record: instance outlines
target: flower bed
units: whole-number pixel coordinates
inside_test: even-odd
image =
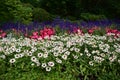
[[[1,63],[0,70],[0,79],[5,80],[11,79],[12,80],[23,80],[27,79],[31,80],[36,79],[40,80],[44,79],[53,80],[65,80],[78,80],[76,79],[85,80],[92,80],[101,79],[105,80],[110,78],[116,80],[114,79],[119,79],[119,75],[120,68],[117,66],[120,66],[120,37],[120,32],[117,30],[110,29],[106,29],[106,34],[102,35],[96,35],[94,34],[95,30],[99,30],[99,28],[90,28],[86,34],[81,28],[74,29],[73,33],[69,33],[55,34],[55,30],[51,28],[45,28],[39,32],[33,32],[32,35],[26,36],[28,37],[20,36],[19,38],[13,37],[5,37],[4,35],[4,38],[0,39],[0,65]],[[29,79],[27,75],[27,74],[30,74]],[[23,72],[26,76],[22,75]],[[14,77],[10,76],[14,74]]]

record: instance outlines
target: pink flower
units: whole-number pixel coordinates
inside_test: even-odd
[[[27,32],[26,34],[24,34],[25,37],[29,37],[28,36]]]
[[[82,30],[78,29],[77,32],[78,34],[83,35],[83,34]]]
[[[44,30],[40,30],[40,31],[41,36],[44,32]]]
[[[48,30],[48,28],[44,28],[44,32],[47,32]]]
[[[109,32],[107,32],[107,36],[110,36],[112,34]]]
[[[73,33],[77,33],[78,29],[76,28],[74,28]]]
[[[4,32],[2,31],[4,30],[0,30],[0,33]]]
[[[44,35],[44,39],[50,39],[49,35],[46,35],[45,37]]]
[[[53,35],[54,33],[54,31],[50,30],[48,32],[49,35]]]
[[[119,31],[115,29],[110,31],[113,33],[117,33]]]
[[[34,35],[38,35],[38,34],[37,30],[36,32],[31,33]]]
[[[1,35],[2,38],[6,36],[6,33],[4,31]]]
[[[32,39],[38,39],[38,35],[33,36],[35,35],[29,37]]]
[[[91,34],[95,31],[93,29],[89,29],[88,32],[90,34]]]
[[[44,38],[41,36],[40,36],[36,39],[41,40]]]
[[[74,28],[73,33],[80,34],[78,35],[83,35],[83,31],[79,28]]]
[[[42,30],[40,30],[40,35],[38,35],[39,33],[37,31],[32,33],[32,36],[29,37],[32,39],[36,39],[40,40],[45,39],[50,39],[50,36],[54,34],[55,32],[53,28],[45,28]]]

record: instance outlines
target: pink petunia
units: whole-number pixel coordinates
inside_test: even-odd
[[[39,34],[38,33],[37,31],[32,33],[34,36]]]
[[[89,29],[88,32],[90,34],[91,34],[95,31],[93,29]]]
[[[6,33],[4,31],[1,35],[2,38],[6,36]]]

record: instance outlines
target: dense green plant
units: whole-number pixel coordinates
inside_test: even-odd
[[[13,16],[10,12],[9,14],[9,11],[6,4],[5,5],[5,0],[1,0],[0,3],[0,21],[1,23],[7,21],[13,20]]]
[[[49,12],[51,13],[60,15],[65,17],[66,15],[73,16],[77,18],[79,17],[79,14],[84,13],[90,13],[88,12],[96,14],[101,14],[107,16],[109,18],[114,18],[119,17],[120,19],[119,15],[120,11],[120,4],[119,0],[113,0],[115,1],[111,0],[106,0],[104,1],[100,0],[94,1],[96,0],[88,0],[90,1],[86,0],[73,0],[75,1],[71,0],[56,0],[58,1],[51,0],[47,1],[49,0],[39,0],[41,4],[41,7],[45,9]]]
[[[42,21],[51,20],[52,19],[52,15],[50,14],[45,10],[41,8],[34,8],[33,11],[33,20],[36,21]]]
[[[81,15],[80,15],[82,19],[89,21],[92,21],[105,19],[107,18],[103,15],[97,15],[89,13],[81,13]]]
[[[32,8],[31,7],[23,6],[23,4],[19,1],[21,0],[13,0],[15,1],[11,0],[6,0],[5,4],[9,7],[6,8],[9,10],[9,14],[10,12],[13,16],[15,21],[20,21],[18,22],[26,23],[26,24],[30,22],[32,20],[31,16],[32,18]]]
[[[103,0],[105,1],[100,0],[94,1],[96,0],[88,0],[90,1],[86,0],[56,0],[58,1],[51,0],[47,1],[49,0],[13,0],[15,1],[11,0],[1,0],[0,3],[1,4],[0,7],[0,22],[13,21],[20,21],[24,23],[28,23],[32,20],[31,15],[32,17],[32,8],[42,8],[44,9],[51,14],[52,14],[52,18],[54,14],[55,15],[58,15],[64,18],[66,18],[66,17],[72,20],[77,19],[81,19],[83,18],[84,20],[84,17],[81,17],[80,14],[83,13],[90,13],[97,14],[94,16],[91,14],[93,18],[91,19],[95,20],[99,18],[101,19],[102,18],[104,19],[105,17],[110,18],[120,18],[119,16],[120,12],[120,1],[118,0]],[[33,6],[32,7],[30,6],[25,6],[25,4],[29,4]],[[34,20],[34,17],[33,18]]]

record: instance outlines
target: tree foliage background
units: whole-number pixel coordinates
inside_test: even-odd
[[[53,18],[55,18],[57,16],[61,16],[63,18],[67,18],[73,20],[80,19],[91,20],[95,20],[103,18],[112,19],[119,19],[120,17],[120,0],[0,0],[0,22],[15,21],[23,22],[24,23],[28,23],[35,20],[39,21],[50,20]]]

